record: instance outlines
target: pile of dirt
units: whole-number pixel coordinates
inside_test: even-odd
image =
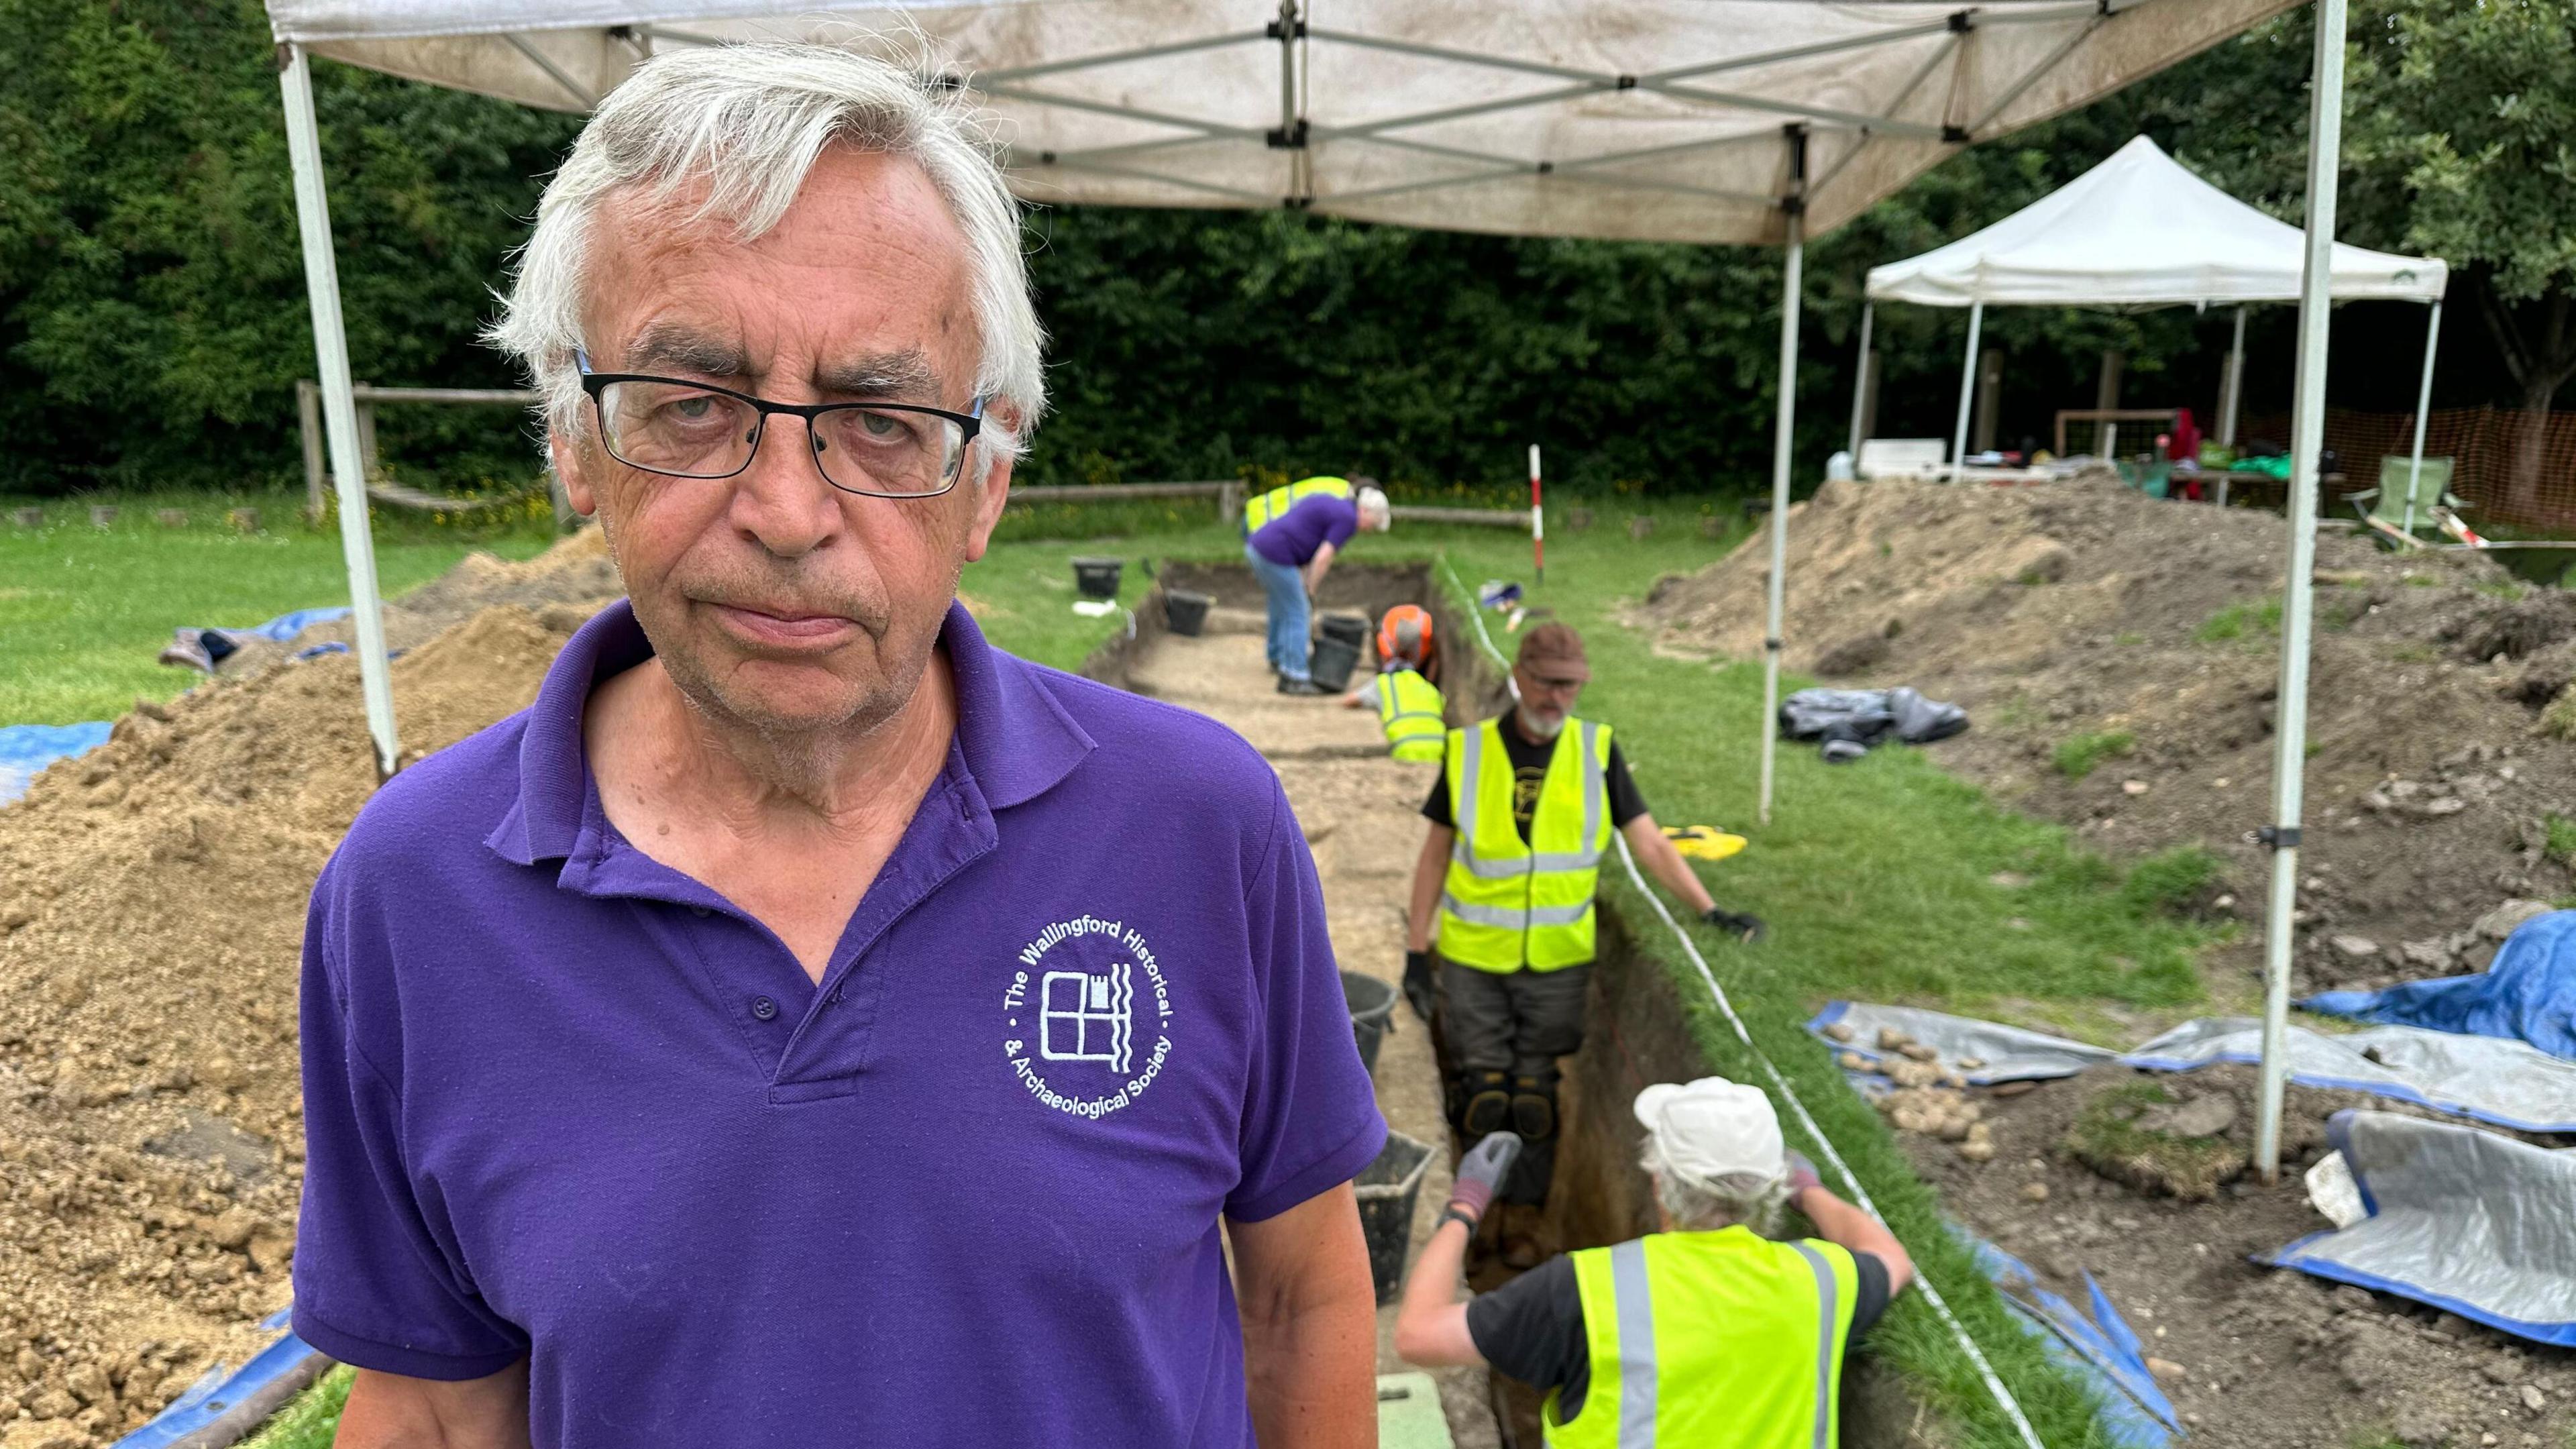
[[[1998,489],[1883,481],[1829,484],[1790,513],[1788,665],[1846,686],[1907,684],[1970,709],[1971,732],[1937,747],[1943,764],[1985,784],[2003,803],[2075,826],[2088,844],[2123,857],[2197,843],[2218,854],[2222,871],[2197,904],[2213,914],[2258,921],[2270,860],[2252,833],[2267,821],[2287,522],[2266,512],[2161,501],[2106,483]],[[2523,586],[2490,561],[2467,553],[2384,554],[2362,537],[2330,531],[2319,537],[2299,962],[2302,989],[2371,985],[2480,967],[2494,947],[2468,927],[2501,901],[2576,893],[2576,747],[2539,731],[2539,714],[2576,676],[2576,595]],[[1663,580],[1639,613],[1667,650],[1759,657],[1768,542],[1758,537],[1698,575]],[[2241,998],[2259,961],[2259,931],[2220,952],[2222,997]]]
[[[2309,1205],[2295,1169],[2270,1189],[2231,1169],[2162,1181],[2142,1181],[2139,1161],[2098,1135],[2107,1118],[2140,1137],[2229,1157],[2240,1171],[2253,1133],[2256,1072],[2232,1065],[2165,1077],[2107,1065],[2075,1078],[1978,1094],[1997,1152],[1982,1166],[1931,1137],[1899,1138],[1949,1211],[2036,1271],[2045,1285],[2082,1303],[2089,1273],[2130,1321],[2193,1443],[2273,1449],[2345,1449],[2356,1444],[2560,1449],[2576,1429],[2576,1352],[2545,1348],[2421,1304],[2262,1265],[2256,1260],[2329,1223]],[[2301,1164],[2324,1150],[2326,1119],[2347,1107],[2446,1119],[2387,1099],[2291,1085],[2283,1117],[2284,1159]]]
[[[302,1161],[295,1019],[301,930],[311,882],[377,784],[355,660],[342,653],[211,682],[167,706],[138,706],[100,749],[42,773],[24,800],[0,810],[0,1444],[9,1449],[84,1449],[137,1425],[218,1360],[238,1364],[263,1344],[258,1320],[284,1305]],[[546,666],[588,611],[563,597],[596,597],[597,543],[585,537],[525,565],[473,559],[405,601],[411,617],[456,620],[394,661],[393,688],[409,759],[451,743],[531,703]]]
[[[471,553],[444,574],[384,604],[381,612],[388,650],[396,653],[420,646],[486,608],[506,603],[530,610],[551,627],[584,618],[622,591],[602,531],[585,527],[532,560],[508,561],[486,553]],[[242,678],[267,671],[318,645],[354,643],[353,626],[345,619],[309,626],[282,644],[254,638],[244,643],[215,670],[219,678]]]

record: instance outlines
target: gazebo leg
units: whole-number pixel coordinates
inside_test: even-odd
[[[2442,314],[2442,303],[2437,299],[2430,304],[2426,345],[2413,438],[2407,497],[2402,528],[2411,535],[2414,524],[2415,506],[2419,493],[2432,382]]]
[[[2299,856],[2312,616],[2312,586],[2330,318],[2331,251],[2336,212],[2348,0],[2316,0],[2316,42],[2313,74],[2304,270],[2295,379],[2289,515],[2291,546],[2284,586],[2283,637],[2277,698],[2272,822],[2262,832],[2273,851],[2271,889],[2265,935],[2266,977],[2255,1165],[2267,1185],[2279,1179],[2282,1110],[2287,1064],[2286,1021]]]
[[[1790,151],[1790,192],[1783,202],[1786,250],[1784,270],[1770,526],[1770,566],[1767,581],[1767,621],[1764,645],[1765,674],[1757,813],[1759,823],[1770,823],[1778,737],[1779,678],[1783,646],[1787,516],[1789,502],[1802,286],[1806,133],[1802,126],[1793,125],[1785,129]]]
[[[389,777],[398,765],[398,741],[374,557],[352,379],[348,358],[308,57],[302,45],[285,45],[280,77],[327,438],[337,490],[345,566],[349,581],[365,711],[376,750],[379,778]]]
[[[1979,300],[1971,303],[1967,340],[1951,459],[1953,482],[1964,476],[1970,415],[1974,396],[1979,343],[1981,339],[1983,302]]]

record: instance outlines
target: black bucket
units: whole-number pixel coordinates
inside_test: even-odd
[[[1201,635],[1207,612],[1214,602],[1213,596],[1184,590],[1165,589],[1164,608],[1169,632],[1186,637],[1197,637]]]
[[[1075,571],[1078,593],[1089,599],[1111,600],[1117,598],[1124,559],[1096,557],[1074,557],[1071,562]]]
[[[1365,616],[1341,613],[1322,614],[1318,621],[1318,631],[1323,638],[1341,640],[1357,648],[1365,645],[1371,632],[1370,622]]]
[[[1420,1188],[1432,1155],[1432,1147],[1392,1130],[1382,1151],[1356,1180],[1355,1188],[1378,1304],[1392,1303],[1400,1291],[1409,1254],[1411,1232]]]
[[[1359,645],[1329,636],[1315,641],[1310,657],[1309,670],[1313,683],[1325,690],[1337,693],[1349,687],[1350,677],[1359,662]]]
[[[1346,1004],[1353,1024],[1358,1051],[1365,1069],[1372,1075],[1382,1039],[1390,1025],[1392,1009],[1398,997],[1395,987],[1374,977],[1345,970],[1340,973]]]

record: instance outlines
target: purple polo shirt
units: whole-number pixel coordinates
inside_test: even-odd
[[[296,1332],[335,1359],[410,1376],[463,1380],[530,1359],[533,1442],[548,1449],[778,1445],[1250,1446],[1240,1332],[1218,1222],[1272,1216],[1357,1175],[1386,1138],[1341,997],[1312,861],[1272,769],[1217,722],[999,653],[959,607],[944,624],[960,719],[943,768],[849,922],[819,990],[773,933],[715,892],[639,851],[606,819],[582,750],[581,711],[595,683],[650,656],[650,646],[622,601],[580,630],[552,667],[535,706],[399,774],[369,803],[316,885],[305,941],[302,1020],[308,1166],[294,1273]]]
[[[1359,529],[1359,514],[1354,501],[1328,494],[1313,494],[1295,503],[1289,510],[1249,535],[1250,546],[1266,560],[1298,568],[1310,562],[1323,544],[1329,542],[1339,551]]]

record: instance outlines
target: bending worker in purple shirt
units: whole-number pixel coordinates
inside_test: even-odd
[[[343,1449],[640,1449],[644,1446],[1362,1446],[1375,1433],[1373,1291],[1351,1183],[1386,1139],[1339,990],[1313,866],[1272,770],[1215,722],[1009,657],[954,602],[962,567],[983,555],[1043,391],[1016,207],[970,113],[910,71],[835,48],[759,45],[679,50],[645,62],[603,101],[548,189],[497,335],[544,392],[551,454],[576,508],[597,515],[628,594],[570,640],[529,710],[404,770],[368,804],[314,890],[301,1005],[308,1164],[294,1281],[296,1331],[358,1372],[338,1434]]]
[[[1249,500],[1245,506],[1246,558],[1266,594],[1268,659],[1282,694],[1314,695],[1332,692],[1313,684],[1310,674],[1309,605],[1341,548],[1362,528],[1384,533],[1391,525],[1391,509],[1386,497],[1369,478],[1315,477],[1299,480]]]

